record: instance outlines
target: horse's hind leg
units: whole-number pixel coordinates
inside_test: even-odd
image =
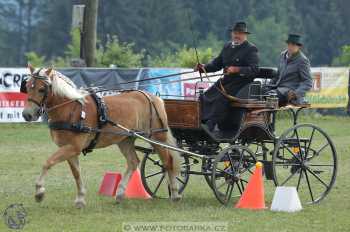
[[[116,195],[116,201],[119,202],[124,198],[124,195],[126,187],[129,181],[131,176],[136,169],[137,169],[139,162],[134,146],[134,142],[135,140],[131,138],[127,138],[129,139],[124,140],[118,144],[120,150],[125,157],[127,162],[127,168],[118,187],[118,189]]]
[[[153,145],[154,148],[159,155],[160,158],[166,171],[167,171],[171,198],[173,201],[177,201],[181,199],[181,195],[179,194],[178,181],[177,182],[178,171],[174,169],[173,157],[171,155],[169,150],[159,146],[160,145]]]
[[[68,160],[68,163],[71,169],[73,175],[75,179],[77,187],[77,196],[75,201],[75,205],[77,208],[81,208],[85,207],[86,203],[85,198],[86,191],[83,184],[81,177],[80,170],[79,162],[79,158],[77,156]]]

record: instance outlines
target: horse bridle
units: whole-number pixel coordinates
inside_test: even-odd
[[[40,102],[34,99],[29,97],[26,101],[31,102],[38,106],[40,110],[39,111],[40,115],[43,112],[47,99],[50,87],[51,87],[51,85],[48,81],[48,77],[39,75],[39,74],[42,69],[39,69],[39,71],[30,75],[33,79],[33,81],[30,88],[35,88],[36,83],[39,79],[40,80],[44,82],[44,88],[42,91],[41,89],[38,91],[43,93],[43,97],[41,101]],[[27,80],[22,81],[24,82],[22,87],[21,87],[21,92],[26,93],[27,93],[27,91],[26,87],[23,87],[23,86],[26,86]]]
[[[40,80],[44,82],[43,97],[41,101],[40,102],[32,98],[28,98],[27,101],[33,103],[40,108],[38,112],[40,115],[44,112],[48,113],[49,112],[54,110],[60,107],[70,103],[76,101],[76,99],[72,99],[67,101],[60,104],[58,104],[49,108],[46,108],[47,99],[49,91],[51,87],[51,85],[48,80],[48,77],[39,75],[39,74],[42,69],[39,69],[39,71],[30,75],[34,80],[30,88],[35,88],[36,80]],[[23,80],[21,86],[21,92],[23,93],[27,93],[26,85],[27,81],[28,80]]]

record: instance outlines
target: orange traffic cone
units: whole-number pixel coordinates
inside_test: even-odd
[[[111,196],[115,196],[116,194],[117,187],[122,177],[121,173],[115,172],[106,172],[103,178],[102,182],[100,186],[99,193],[100,195]]]
[[[236,205],[235,204],[235,208],[257,209],[265,209],[264,189],[262,173],[262,165],[261,161],[256,163],[256,168],[247,185],[240,199]]]
[[[130,180],[126,188],[125,193],[126,198],[131,198],[146,199],[150,199],[151,197],[147,192],[144,187],[141,180],[141,175],[139,169],[137,169],[132,175]]]

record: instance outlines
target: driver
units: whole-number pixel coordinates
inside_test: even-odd
[[[232,114],[230,114],[230,101],[221,93],[221,85],[227,94],[234,96],[245,86],[250,83],[253,82],[254,78],[259,71],[258,64],[259,60],[258,55],[258,50],[254,44],[250,43],[247,39],[248,32],[246,22],[238,22],[231,28],[231,41],[225,44],[219,55],[207,64],[198,64],[194,70],[201,72],[215,72],[224,69],[225,76],[220,80],[218,81],[202,95],[201,99],[202,109],[202,119],[210,131],[213,131],[216,127],[222,131],[232,131],[238,122],[232,118]]]

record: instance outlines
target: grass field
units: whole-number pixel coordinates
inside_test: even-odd
[[[45,231],[85,231],[89,232],[110,231],[122,231],[122,222],[159,222],[180,221],[203,222],[228,222],[230,231],[339,231],[350,231],[350,149],[349,145],[350,137],[350,119],[334,117],[306,117],[301,120],[314,123],[323,128],[331,137],[336,145],[339,161],[338,177],[335,185],[330,194],[319,205],[305,205],[303,211],[294,214],[272,212],[268,210],[260,211],[239,210],[232,207],[224,207],[219,204],[202,177],[191,177],[182,201],[173,203],[165,199],[147,200],[126,200],[117,206],[113,198],[99,196],[97,193],[101,179],[105,171],[124,171],[125,164],[124,159],[115,146],[95,151],[86,157],[81,156],[81,163],[83,178],[87,188],[87,207],[81,210],[75,208],[73,202],[75,198],[76,188],[67,163],[61,163],[53,168],[46,179],[46,193],[45,200],[39,204],[34,201],[34,183],[44,161],[56,148],[50,139],[48,130],[45,125],[33,124],[0,124],[0,211],[4,210],[9,205],[15,203],[22,203],[27,211],[27,223],[23,230],[36,232]],[[265,181],[266,196],[267,206],[271,204],[274,188],[271,181]],[[0,222],[0,231],[10,231],[2,220]],[[280,125],[287,127],[288,122],[281,120]]]

